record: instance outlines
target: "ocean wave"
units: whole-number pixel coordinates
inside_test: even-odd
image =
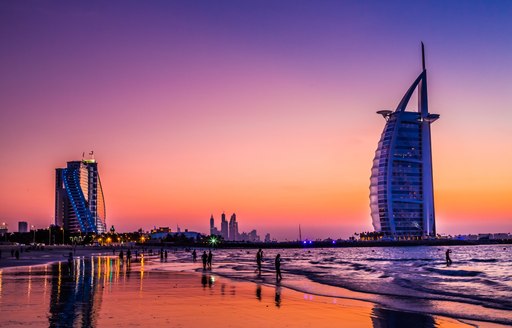
[[[369,257],[371,258],[365,258],[364,260],[368,261],[381,262],[417,262],[415,261],[429,262],[438,261],[437,259],[427,258],[373,258]]]
[[[470,259],[469,261],[473,262],[486,263],[493,263],[498,261],[495,259],[478,259],[474,258],[476,259]]]
[[[466,270],[458,269],[460,270],[448,269],[440,269],[429,267],[425,267],[424,270],[442,275],[451,276],[472,277],[483,275],[485,274],[482,271]]]

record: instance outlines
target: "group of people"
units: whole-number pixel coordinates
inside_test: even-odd
[[[212,261],[213,255],[210,249],[208,253],[208,255],[205,250],[202,255],[203,270],[209,269],[210,271],[212,268]],[[194,249],[193,254],[194,261],[197,256],[195,252],[196,252]]]
[[[212,269],[212,261],[213,255],[210,249],[208,252],[204,251],[201,257],[203,265],[203,270]],[[279,281],[282,279],[281,266],[281,255],[278,253],[274,261],[276,273],[276,280]],[[261,276],[263,257],[263,252],[261,248],[256,252],[256,261],[257,267],[256,272],[258,272],[258,276]],[[192,255],[193,262],[196,262],[197,258],[197,253],[194,248]]]
[[[281,268],[281,257],[279,253],[278,253],[274,261],[276,273],[276,279],[278,282],[282,279]],[[258,276],[261,276],[262,263],[263,259],[263,252],[261,248],[257,251],[256,258],[257,268]]]

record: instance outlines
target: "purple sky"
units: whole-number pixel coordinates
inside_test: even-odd
[[[105,189],[108,222],[124,230],[176,225],[206,232],[210,213],[220,220],[220,212],[237,212],[241,230],[257,229],[282,239],[295,237],[299,222],[308,237],[346,237],[355,231],[370,230],[368,191],[371,163],[384,122],[374,111],[394,108],[420,71],[420,41],[426,42],[430,111],[442,115],[432,128],[437,220],[440,232],[510,231],[512,226],[512,135],[509,128],[512,121],[512,2],[496,1],[183,1],[4,1],[0,2],[0,154],[0,220],[16,231],[19,219],[43,228],[51,222],[54,209],[54,169],[94,149]]]

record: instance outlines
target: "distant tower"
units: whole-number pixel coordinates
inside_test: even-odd
[[[85,232],[102,233],[106,231],[106,212],[103,193],[98,171],[98,164],[93,158],[86,160],[68,162],[66,168],[56,168],[56,175],[55,198],[55,224],[72,232]],[[91,151],[90,155],[94,155]]]
[[[228,226],[228,222],[227,222],[225,213],[223,212],[221,216],[221,235],[224,239],[225,240],[229,240]]]
[[[239,236],[238,227],[238,223],[236,220],[236,215],[237,214],[233,213],[230,219],[229,226],[229,240],[236,241],[240,238],[237,237]]]
[[[383,110],[376,112],[386,118],[386,123],[376,150],[372,169],[370,189],[370,202],[372,221],[375,231],[383,232],[385,236],[398,239],[409,237],[421,238],[432,237],[436,236],[433,187],[430,124],[439,118],[439,114],[432,114],[428,112],[427,92],[427,72],[425,66],[424,46],[422,42],[422,62],[423,70],[407,91],[395,111]],[[418,89],[418,112],[406,111],[407,104],[416,88]]]
[[[214,218],[212,213],[210,220],[210,235],[214,235],[216,234],[216,230],[217,230],[215,227],[214,222]]]
[[[24,221],[19,221],[18,224],[18,232],[20,233],[24,233],[28,232],[28,222]]]

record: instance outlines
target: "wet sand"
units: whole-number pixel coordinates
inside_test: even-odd
[[[72,327],[76,326],[99,327],[154,326],[177,327],[322,327],[340,326],[345,327],[471,327],[457,320],[436,316],[409,313],[384,309],[375,304],[368,302],[310,295],[277,286],[231,280],[208,271],[204,273],[178,272],[151,269],[151,261],[129,264],[121,263],[118,257],[95,256],[76,259],[71,270],[65,262],[35,266],[0,269],[0,327],[30,326],[35,327]]]

